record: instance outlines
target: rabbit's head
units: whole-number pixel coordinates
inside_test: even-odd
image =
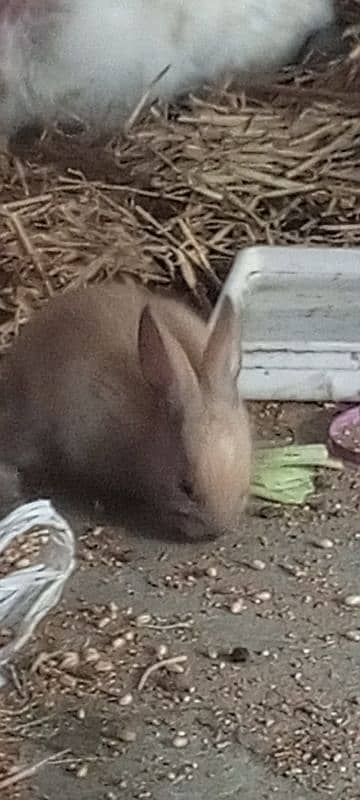
[[[230,301],[226,298],[214,325],[208,326],[198,364],[194,365],[181,345],[155,318],[147,305],[141,316],[138,342],[140,363],[144,379],[158,395],[159,402],[165,410],[168,422],[175,432],[174,438],[181,450],[177,470],[169,470],[169,481],[176,482],[164,498],[164,514],[168,523],[192,538],[199,536],[215,536],[236,525],[245,507],[250,487],[251,465],[251,437],[247,413],[238,395],[237,380],[241,365],[240,350],[240,326]],[[156,448],[156,431],[152,445]]]

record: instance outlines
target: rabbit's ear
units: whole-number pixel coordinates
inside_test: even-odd
[[[187,403],[199,395],[199,385],[194,371],[183,349],[168,331],[161,331],[152,314],[150,307],[147,305],[143,310],[140,320],[138,334],[138,350],[141,369],[145,380],[178,410],[184,411]]]
[[[237,395],[236,385],[241,368],[241,325],[239,317],[235,312],[231,300],[226,296],[222,302],[220,310],[214,324],[209,326],[210,330],[202,361],[202,379],[208,386],[217,395],[235,399]]]

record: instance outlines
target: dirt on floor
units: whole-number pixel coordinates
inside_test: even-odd
[[[360,470],[349,467],[342,473],[320,474],[316,494],[305,508],[291,509],[257,502],[251,506],[240,530],[213,543],[168,543],[73,514],[69,517],[78,536],[78,567],[57,610],[51,614],[10,670],[0,697],[0,800],[140,800],[322,800],[354,800],[360,798]],[[359,0],[342,0],[341,7],[352,30],[348,56],[314,72],[309,65],[284,70],[276,79],[247,93],[229,83],[186,100],[182,108],[154,109],[141,124],[105,147],[65,131],[47,131],[40,140],[17,137],[9,154],[0,152],[0,192],[2,205],[0,275],[0,349],[5,349],[31,311],[55,292],[127,274],[158,287],[174,286],[205,311],[214,302],[239,248],[253,244],[358,246],[359,242]],[[290,433],[299,441],[324,441],[331,408],[272,404],[255,410],[258,436],[283,441]]]
[[[79,537],[79,565],[60,607],[47,620],[12,670],[0,702],[1,798],[21,796],[30,800],[50,800],[59,795],[64,800],[186,799],[206,800],[319,799],[355,800],[360,794],[360,574],[359,471],[350,467],[340,474],[328,473],[320,476],[316,495],[305,508],[292,510],[254,503],[240,531],[214,543],[177,544],[145,539],[121,529],[92,527],[74,518]],[[270,405],[256,416],[262,435],[277,435],[280,441],[291,431],[301,440],[320,440],[327,415],[325,408]],[[24,770],[22,782],[17,771]]]

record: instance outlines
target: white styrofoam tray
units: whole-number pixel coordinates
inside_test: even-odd
[[[360,399],[360,249],[261,246],[244,249],[237,257],[220,296],[228,295],[243,320],[243,369],[238,382],[244,398],[263,400],[321,401],[341,401]],[[214,310],[215,317],[219,305]]]

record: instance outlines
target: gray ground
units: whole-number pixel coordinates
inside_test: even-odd
[[[347,608],[342,601],[347,596],[360,594],[359,472],[350,468],[340,476],[322,475],[318,493],[308,508],[292,511],[260,505],[252,508],[239,534],[213,544],[177,545],[141,539],[118,530],[82,531],[80,546],[80,566],[57,613],[53,614],[17,666],[17,685],[4,693],[0,748],[4,759],[12,756],[25,767],[60,753],[22,785],[23,796],[32,800],[60,797],[64,800],[122,800],[126,798],[220,800],[256,800],[269,799],[318,800],[323,797],[351,800],[360,797],[360,607]],[[321,437],[325,411],[308,407],[279,409],[274,406],[257,417],[263,431],[295,432],[299,439]],[[149,665],[174,656],[187,656],[187,660],[152,673],[140,689],[139,682]]]

